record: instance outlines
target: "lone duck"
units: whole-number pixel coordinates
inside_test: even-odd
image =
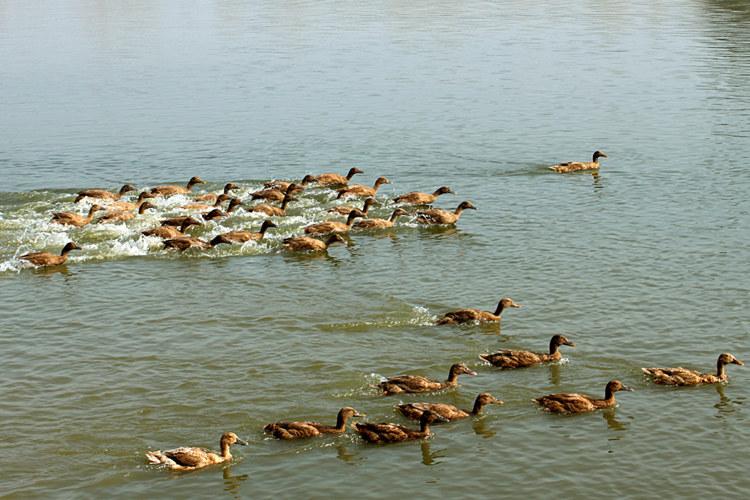
[[[77,197],[75,201],[77,203],[86,198],[90,198],[99,199],[107,201],[117,201],[127,192],[135,190],[137,189],[132,186],[127,184],[122,187],[118,193],[114,193],[109,191],[96,189],[86,190],[77,192]]]
[[[614,406],[616,404],[614,393],[621,390],[628,391],[634,391],[616,380],[608,382],[605,391],[605,399],[594,399],[589,396],[575,393],[550,394],[533,400],[535,402],[543,406],[545,410],[560,413],[577,413],[590,411]]]
[[[290,202],[299,200],[290,193],[286,193],[284,197],[280,208],[272,205],[265,204],[257,205],[247,209],[248,212],[259,213],[263,213],[269,216],[285,216],[287,206]]]
[[[225,185],[222,193],[220,194],[212,193],[207,193],[194,198],[194,201],[200,203],[215,203],[217,199],[222,194],[228,196],[227,199],[229,199],[231,190],[239,189],[239,187],[233,183],[230,182]]]
[[[278,228],[277,224],[270,220],[265,220],[262,224],[259,232],[252,232],[241,230],[236,230],[223,233],[219,236],[223,236],[228,239],[237,242],[242,243],[253,240],[262,240],[268,228]]]
[[[549,168],[560,173],[565,173],[585,170],[598,169],[600,165],[598,159],[600,157],[608,158],[609,157],[600,151],[595,151],[593,154],[593,162],[567,162],[556,165]]]
[[[64,246],[60,255],[59,256],[48,252],[34,252],[25,254],[19,257],[21,259],[29,262],[38,267],[44,267],[62,265],[67,261],[67,254],[72,250],[81,248],[73,242],[69,242]]]
[[[207,210],[215,208],[219,208],[224,202],[232,198],[227,194],[221,194],[216,196],[214,202],[210,205],[203,203],[193,202],[176,208],[186,210]]]
[[[352,185],[341,188],[337,190],[338,193],[337,200],[345,196],[375,196],[379,188],[383,184],[393,184],[389,180],[384,177],[379,177],[375,182],[373,188],[360,185]]]
[[[145,200],[155,198],[147,191],[142,191],[139,195],[137,200],[135,203],[129,202],[118,202],[110,204],[105,207],[108,210],[121,210],[130,211],[138,209]]]
[[[390,443],[418,439],[424,438],[432,434],[428,427],[430,423],[439,421],[444,422],[449,420],[432,411],[425,411],[420,418],[420,429],[414,429],[398,424],[385,422],[379,423],[353,423],[352,428],[361,435],[363,439],[370,443]]]
[[[462,419],[479,414],[486,404],[503,404],[503,402],[498,400],[488,393],[481,393],[476,399],[472,410],[460,409],[452,405],[440,403],[416,403],[400,404],[395,407],[408,418],[416,420],[421,418],[425,411],[431,411],[437,413],[448,420]]]
[[[263,184],[263,187],[269,189],[276,189],[286,193],[289,186],[294,182],[282,181],[274,181]],[[315,183],[319,181],[313,176],[308,174],[303,178],[301,182],[297,183],[296,182],[297,186],[293,192],[299,192],[303,190],[310,183]]]
[[[249,443],[239,438],[233,432],[228,432],[223,434],[220,440],[220,452],[216,452],[205,448],[191,447],[184,447],[168,450],[149,452],[144,454],[151,464],[164,464],[168,466],[172,469],[191,470],[228,461],[233,458],[228,449],[232,444],[248,445]]]
[[[461,374],[477,375],[477,373],[471,370],[464,363],[456,363],[451,366],[449,373],[448,379],[444,381],[436,381],[423,376],[413,375],[405,375],[390,377],[385,381],[371,387],[384,390],[382,395],[388,395],[402,393],[415,393],[431,391],[457,386],[457,377]]]
[[[357,168],[353,166],[349,171],[346,177],[339,174],[331,173],[326,173],[315,176],[316,180],[320,186],[332,186],[347,185],[351,179],[355,174],[363,174],[366,173]]]
[[[353,230],[362,230],[373,229],[388,228],[393,226],[398,217],[403,215],[410,216],[411,214],[400,208],[397,208],[393,213],[389,220],[378,219],[376,218],[364,219],[355,223],[352,227]]]
[[[326,211],[330,213],[336,213],[347,216],[354,210],[358,210],[354,207],[350,206],[338,206],[327,209]],[[369,210],[372,205],[382,205],[382,203],[371,197],[368,197],[364,202],[361,212],[366,216]]]
[[[188,228],[193,225],[203,225],[203,223],[198,220],[191,217],[186,217],[179,229],[177,227],[169,225],[162,225],[149,230],[142,231],[141,234],[148,236],[155,236],[164,239],[170,239],[179,238],[185,236],[185,233]]]
[[[242,205],[242,201],[238,198],[232,198],[230,201],[226,212],[225,212],[218,208],[214,209],[209,212],[201,214],[202,218],[206,221],[214,220],[225,217],[229,216],[238,206]]]
[[[442,194],[457,194],[449,188],[444,186],[435,191],[433,194],[429,194],[420,192],[411,192],[397,197],[392,200],[396,203],[420,205],[427,205],[432,203]]]
[[[207,249],[213,248],[221,243],[233,245],[233,241],[224,235],[218,235],[209,242],[195,237],[182,237],[166,240],[164,243],[164,249],[174,249],[182,251],[192,247]]]
[[[296,439],[317,436],[321,434],[341,434],[345,432],[345,426],[350,417],[365,417],[365,415],[358,412],[354,409],[350,407],[345,407],[339,411],[337,418],[337,422],[335,426],[324,425],[320,423],[307,421],[289,422],[281,422],[271,423],[263,427],[264,430],[270,433],[275,437],[281,439]]]
[[[727,380],[727,375],[724,368],[728,364],[732,364],[745,365],[729,353],[723,353],[718,357],[717,364],[717,373],[704,373],[679,367],[677,368],[642,368],[642,371],[653,378],[653,382],[659,384],[685,386],[706,383],[718,383]]]
[[[297,190],[298,186],[296,183],[291,183],[285,190],[277,189],[266,189],[252,193],[251,194],[251,200],[263,199],[270,202],[282,202],[286,194],[293,194]]]
[[[463,201],[454,212],[438,209],[431,209],[417,212],[417,222],[425,224],[454,224],[459,218],[464,209],[468,209],[479,210],[468,201]]]
[[[69,225],[77,227],[82,227],[90,223],[93,219],[94,213],[99,210],[103,210],[102,206],[96,204],[90,207],[89,214],[85,216],[80,214],[69,212],[52,212],[53,217],[50,222],[65,225]]]
[[[500,350],[492,354],[480,354],[479,358],[501,368],[508,369],[514,368],[527,367],[537,363],[558,360],[562,358],[562,354],[559,351],[559,346],[563,345],[572,346],[576,346],[564,336],[559,334],[552,336],[549,347],[549,353],[521,350]]]
[[[463,323],[473,321],[485,322],[494,321],[500,321],[503,310],[509,307],[522,308],[510,298],[503,298],[498,304],[497,308],[494,313],[476,309],[465,309],[452,312],[446,313],[444,318],[437,322],[436,325]]]
[[[302,237],[291,237],[284,239],[282,248],[285,250],[296,251],[320,251],[327,250],[330,245],[337,242],[347,244],[346,240],[338,234],[334,232],[325,242],[314,238],[301,236]]]
[[[136,217],[135,213],[128,211],[118,210],[116,211],[111,211],[98,219],[96,223],[110,223],[118,221],[124,221],[131,220]],[[147,209],[154,209],[157,207],[146,201],[141,203],[138,209],[138,215],[142,215]]]
[[[181,194],[185,195],[189,193],[192,188],[195,184],[206,184],[206,182],[197,177],[192,177],[188,183],[187,182],[187,187],[184,187],[173,185],[158,186],[153,188],[150,190],[151,194],[157,197],[162,196],[169,196]]]
[[[304,228],[304,232],[308,234],[323,234],[333,232],[346,232],[350,230],[355,218],[365,216],[360,210],[353,210],[349,215],[346,223],[334,221],[327,221],[310,225]]]

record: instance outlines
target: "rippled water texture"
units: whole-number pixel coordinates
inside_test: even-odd
[[[654,386],[640,374],[642,366],[683,366],[709,372],[722,351],[750,363],[747,272],[750,144],[750,9],[744,1],[533,2],[339,2],[335,1],[95,2],[0,2],[0,329],[1,498],[362,498],[445,497],[512,498],[669,498],[746,497],[749,368],[731,365],[724,385],[679,388]],[[328,190],[308,188],[261,242],[174,254],[141,233],[188,201],[186,196],[156,200],[157,208],[130,222],[68,229],[49,223],[53,211],[87,212],[90,202],[73,203],[79,189],[183,184],[194,175],[208,182],[193,192],[218,192],[231,180],[244,201],[266,181],[328,172],[345,173],[354,165],[365,171],[352,181],[369,186],[381,175],[393,182],[380,188],[372,215],[389,218],[395,195],[450,186],[458,195],[442,195],[434,206],[449,209],[468,199],[480,210],[465,212],[455,226],[427,228],[404,216],[389,230],[354,233],[322,255],[281,252],[282,239],[313,222],[335,218],[322,210],[345,203]],[[340,407],[352,406],[374,421],[408,422],[392,409],[400,401],[441,401],[467,408],[481,391],[505,401],[471,420],[436,425],[431,439],[385,446],[367,445],[353,433],[284,443],[268,437],[260,427],[279,419],[333,422]],[[228,464],[188,473],[174,473],[146,463],[145,451],[188,445],[215,447],[226,430],[250,441]],[[610,379],[619,379],[636,391],[617,394],[617,408],[580,415],[550,415],[530,400],[548,393],[579,392],[600,397]],[[499,348],[540,349],[558,332],[573,341],[561,363],[503,372],[476,357]],[[443,379],[454,362],[466,362],[479,376],[461,375],[458,387],[433,393],[383,397],[369,385],[403,372]],[[504,312],[502,324],[430,326],[447,311],[469,307],[491,310],[505,296],[524,306]],[[83,247],[62,267],[34,270],[17,258],[30,250],[58,251],[71,239]],[[193,230],[202,239],[240,227],[257,231],[265,217],[239,212]],[[546,168],[561,161],[588,161],[598,148],[607,154],[598,173],[557,174]]]

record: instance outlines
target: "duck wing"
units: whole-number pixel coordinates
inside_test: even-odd
[[[540,362],[549,360],[549,355],[547,354],[532,351],[518,350],[500,350],[494,353],[479,355],[479,358],[501,368],[509,369],[529,366]]]

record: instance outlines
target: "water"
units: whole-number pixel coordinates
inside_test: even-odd
[[[722,351],[747,362],[748,245],[750,8],[737,1],[644,2],[196,2],[164,2],[101,3],[13,1],[0,3],[0,165],[3,181],[0,197],[0,319],[2,498],[196,497],[293,498],[432,496],[610,498],[742,496],[747,489],[747,368],[730,366],[727,384],[677,389],[650,385],[639,372],[641,366],[683,366],[709,371]],[[319,255],[280,252],[281,239],[326,216],[320,209],[341,203],[329,191],[308,190],[264,242],[175,255],[139,235],[188,198],[158,200],[158,209],[126,224],[66,229],[48,223],[52,210],[87,210],[72,203],[76,190],[185,183],[194,174],[209,182],[194,191],[217,192],[231,180],[244,200],[266,180],[347,170],[354,165],[367,172],[354,180],[369,186],[381,174],[394,182],[378,191],[381,202],[404,192],[450,186],[458,196],[444,195],[434,205],[451,209],[466,198],[480,209],[464,213],[455,227],[426,229],[406,217],[390,230],[349,235],[349,244]],[[484,390],[505,401],[472,420],[439,425],[430,440],[385,446],[367,446],[353,434],[288,443],[271,440],[259,429],[267,422],[294,419],[333,422],[340,407],[351,405],[375,421],[407,422],[392,410],[401,401],[443,401],[466,407]],[[147,465],[145,451],[182,445],[218,446],[218,437],[229,429],[251,442],[228,464],[181,475]],[[602,395],[606,381],[617,378],[636,390],[619,394],[617,409],[559,417],[541,412],[530,399],[553,391]],[[380,397],[367,386],[385,376],[414,372],[442,379],[453,362],[466,362],[479,376],[461,376],[459,388],[434,394]],[[563,363],[501,373],[476,357],[497,348],[543,349],[557,332],[576,342]],[[466,307],[491,309],[506,295],[524,306],[504,313],[502,325],[429,326],[445,312]],[[83,246],[63,268],[29,269],[16,258],[33,250],[57,251],[71,238]],[[587,161],[597,148],[609,155],[598,174],[554,174],[545,167],[569,159]],[[240,214],[195,230],[204,239],[236,227],[257,230],[263,217]],[[386,203],[370,213],[387,218],[394,208]]]

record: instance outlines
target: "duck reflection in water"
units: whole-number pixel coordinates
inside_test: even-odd
[[[433,452],[431,452],[430,442],[423,442],[419,445],[421,446],[422,462],[424,465],[429,466],[437,465],[443,462],[443,460],[438,460],[446,456],[442,453],[446,450],[440,450]]]
[[[613,430],[620,431],[624,431],[628,429],[630,424],[621,422],[616,419],[616,412],[612,410],[607,410],[602,412],[602,416],[607,423],[609,428]],[[611,441],[621,439],[622,436],[616,436],[618,437],[608,439]]]
[[[337,458],[338,458],[346,462],[347,465],[355,466],[360,465],[357,462],[365,459],[367,457],[359,457],[359,453],[355,451],[349,452],[345,446],[341,445],[337,447]]]
[[[490,429],[488,429],[484,420],[485,419],[474,419],[472,422],[472,427],[475,433],[480,436],[484,438],[490,438],[495,436],[496,432]]]
[[[242,483],[248,479],[248,474],[244,474],[237,476],[232,476],[230,467],[226,467],[223,471],[224,486],[224,490],[234,494],[235,498],[240,498],[239,492],[239,488]]]

